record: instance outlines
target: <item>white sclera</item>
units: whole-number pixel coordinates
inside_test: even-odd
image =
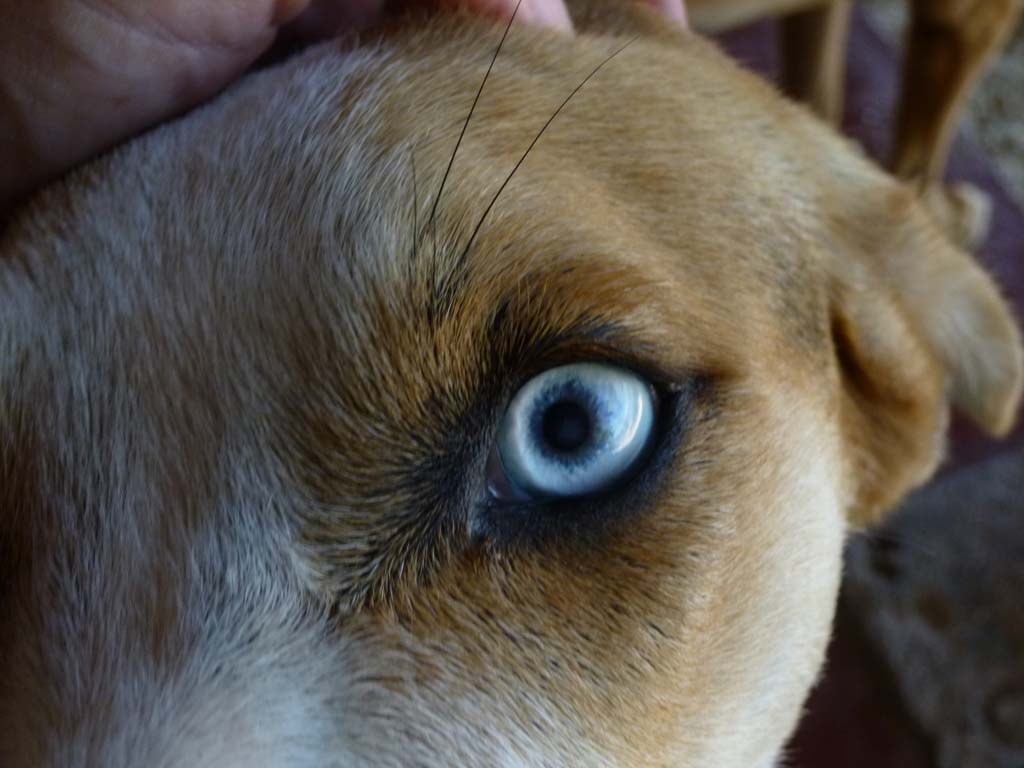
[[[531,497],[571,497],[592,493],[612,485],[630,471],[645,452],[653,433],[655,406],[650,384],[631,371],[610,365],[591,363],[579,363],[551,369],[531,379],[516,394],[507,411],[498,436],[498,454],[507,478],[515,489]],[[570,455],[560,457],[539,449],[536,435],[532,433],[538,415],[536,409],[544,406],[545,394],[561,386],[570,386],[586,391],[592,406],[588,410],[593,438],[577,461]]]

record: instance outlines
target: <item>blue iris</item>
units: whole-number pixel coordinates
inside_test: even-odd
[[[580,363],[551,369],[530,380],[513,398],[500,429],[497,444],[497,462],[491,462],[501,474],[501,478],[492,478],[491,487],[499,495],[510,495],[519,499],[579,496],[599,491],[619,481],[634,468],[648,447],[654,430],[654,398],[649,383],[627,369],[604,364]]]

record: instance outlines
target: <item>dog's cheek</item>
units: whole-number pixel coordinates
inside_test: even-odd
[[[819,406],[794,405],[780,387],[777,394],[733,398],[728,412],[694,436],[695,445],[680,458],[671,488],[655,509],[639,515],[600,548],[468,553],[444,573],[388,610],[360,613],[347,622],[344,631],[364,648],[353,673],[373,690],[352,699],[353,714],[373,733],[373,723],[399,717],[411,744],[425,750],[424,764],[437,764],[441,755],[458,755],[466,764],[640,764],[653,761],[688,766],[755,765],[774,755],[795,723],[802,700],[817,673],[826,642],[838,580],[843,525],[835,483],[836,441]]]
[[[709,643],[697,661],[705,671],[697,698],[704,712],[692,712],[692,724],[711,734],[705,765],[758,765],[771,763],[797,722],[804,699],[820,670],[830,632],[841,569],[841,552],[845,529],[839,484],[840,436],[830,421],[832,402],[819,392],[799,390],[780,370],[760,385],[740,415],[727,428],[727,453],[719,459],[717,501],[735,507],[733,546],[722,552],[723,566],[714,583],[717,606],[705,630]],[[673,757],[685,758],[685,750]]]

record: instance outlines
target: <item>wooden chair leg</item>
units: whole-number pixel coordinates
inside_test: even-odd
[[[782,85],[787,94],[796,99],[808,103],[816,113],[834,125],[838,125],[842,118],[846,56],[852,0],[832,0],[825,5],[794,13],[783,18],[781,24]]]
[[[908,33],[900,104],[898,112],[891,165],[897,175],[912,181],[921,189],[942,179],[950,147],[967,97],[991,60],[1005,45],[1024,7],[1024,0],[911,0],[911,25]]]
[[[988,233],[991,204],[984,192],[967,184],[945,186],[942,182],[951,145],[969,95],[991,61],[1005,45],[1024,9],[1024,0],[911,0],[911,23],[908,31],[900,102],[897,115],[891,167],[894,172],[915,186],[935,220],[958,245],[972,250],[981,245]]]

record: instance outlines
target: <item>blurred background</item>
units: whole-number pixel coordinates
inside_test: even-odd
[[[911,497],[880,529],[854,537],[848,548],[846,572],[834,636],[824,676],[809,701],[806,716],[789,749],[787,765],[796,768],[1024,768],[1024,425],[1003,441],[989,441],[961,422],[953,423],[947,460],[937,479]],[[977,254],[1024,318],[1024,30],[1020,28],[972,98],[949,165],[949,178],[968,181],[983,189],[993,201],[992,230]],[[899,83],[900,51],[907,11],[902,0],[861,0],[854,15],[849,50],[843,130],[880,161],[887,157]],[[773,80],[777,73],[776,22],[768,21],[719,36],[723,47],[750,68]]]
[[[991,70],[971,99],[965,125],[966,134],[975,140],[996,165],[1018,203],[1024,204],[1024,24],[1016,31],[1003,56],[994,63]],[[886,40],[895,47],[900,45],[907,18],[907,4],[901,0],[862,0],[868,16]]]

